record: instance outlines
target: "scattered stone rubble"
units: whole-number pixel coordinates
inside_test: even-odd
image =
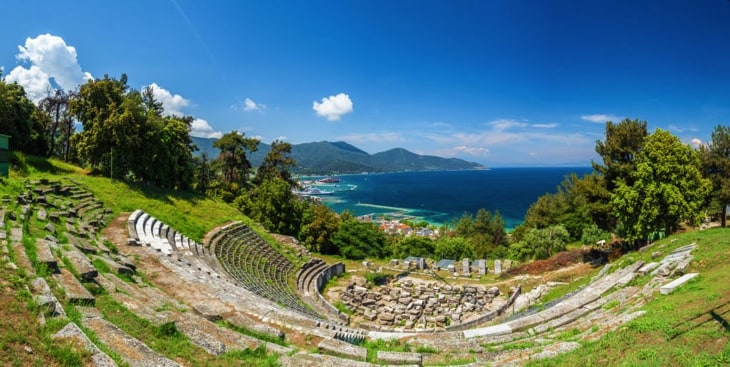
[[[480,315],[498,308],[507,301],[503,298],[498,297],[500,293],[499,288],[467,285],[461,286],[454,286],[439,283],[414,281],[410,278],[405,278],[389,286],[385,286],[372,290],[353,284],[349,285],[341,294],[341,299],[351,310],[364,319],[366,323],[389,327],[400,327],[407,329],[442,328],[454,323],[460,323],[480,316]]]

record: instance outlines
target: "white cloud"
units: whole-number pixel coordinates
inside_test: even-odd
[[[618,122],[621,120],[620,118],[615,115],[609,114],[593,114],[591,115],[582,115],[581,118],[582,120],[591,122],[596,123],[606,123],[607,121]]]
[[[556,123],[544,123],[542,124],[532,124],[531,126],[535,128],[542,128],[547,129],[554,128],[560,126]]]
[[[492,121],[488,123],[494,130],[501,131],[517,127],[525,127],[530,126],[526,122],[522,122],[514,120],[504,119]]]
[[[695,147],[696,148],[698,148],[703,145],[703,141],[698,138],[693,138],[691,141],[691,145]]]
[[[324,116],[330,121],[339,121],[342,115],[350,113],[353,111],[353,103],[348,95],[340,92],[339,95],[322,98],[321,103],[314,101],[313,104],[313,110],[315,110],[318,116]]]
[[[29,67],[17,66],[7,75],[6,80],[10,82],[16,82],[23,86],[29,98],[35,102],[46,96],[48,90],[52,89],[51,77],[58,86],[66,90],[70,90],[93,78],[90,73],[82,71],[81,67],[78,62],[76,49],[72,46],[67,45],[63,38],[49,34],[43,34],[33,38],[27,38],[24,46],[18,46],[19,52],[16,56],[17,60],[23,63],[29,64]]]
[[[262,104],[258,104],[250,98],[246,97],[244,103],[244,111],[260,111],[265,109],[266,105]]]
[[[156,100],[162,103],[165,113],[169,115],[175,115],[182,116],[186,115],[182,111],[184,108],[189,106],[190,102],[178,94],[173,94],[169,91],[161,87],[157,83],[153,83],[143,88],[144,89],[148,87],[152,88],[153,94]]]
[[[191,130],[190,134],[191,136],[207,138],[220,138],[223,134],[219,131],[214,131],[210,124],[206,120],[198,118],[192,121]]]
[[[475,156],[479,157],[484,156],[489,153],[489,149],[482,147],[471,147],[463,145],[462,146],[458,146],[452,149],[456,152],[459,153],[463,153],[468,155]]]

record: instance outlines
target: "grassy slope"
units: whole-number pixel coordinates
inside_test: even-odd
[[[609,333],[598,341],[584,342],[582,348],[556,358],[532,363],[532,366],[704,366],[730,365],[730,329],[721,322],[730,322],[730,282],[728,275],[730,260],[730,229],[715,229],[701,232],[693,232],[675,235],[660,241],[645,252],[625,255],[617,264],[627,264],[636,260],[651,262],[651,252],[661,251],[663,256],[680,246],[695,242],[699,245],[693,253],[695,258],[688,271],[701,274],[669,295],[653,294],[643,308],[647,313],[625,325],[615,332]],[[720,319],[713,319],[710,313],[711,309],[720,314]]]
[[[702,232],[693,232],[672,236],[659,242],[651,249],[643,253],[628,254],[616,263],[620,266],[638,260],[651,261],[651,253],[658,250],[667,255],[674,248],[694,242],[700,246],[694,251],[695,260],[690,267],[690,272],[699,272],[700,276],[671,294],[666,296],[655,293],[643,308],[648,313],[596,341],[583,343],[582,348],[554,359],[534,362],[534,366],[640,365],[644,366],[699,365],[730,365],[730,330],[709,315],[711,310],[721,312],[721,320],[730,321],[730,312],[725,313],[730,307],[730,283],[727,271],[730,260],[730,229],[716,229]],[[195,193],[176,193],[145,186],[134,186],[119,182],[112,183],[106,178],[86,176],[82,169],[55,161],[34,163],[33,158],[27,157],[30,164],[12,175],[16,178],[35,178],[61,175],[79,182],[97,195],[115,214],[141,208],[193,238],[199,239],[214,226],[230,220],[248,220],[230,207]],[[5,190],[21,187],[20,180],[10,180]]]

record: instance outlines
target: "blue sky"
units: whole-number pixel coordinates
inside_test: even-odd
[[[215,136],[235,129],[268,142],[278,138],[294,143],[344,140],[372,153],[400,146],[417,153],[462,158],[491,166],[588,164],[595,157],[595,140],[603,138],[605,119],[637,118],[648,121],[650,130],[668,129],[688,144],[706,142],[716,124],[730,125],[730,1],[521,1],[517,0],[431,1],[194,1],[190,0],[108,1],[61,1],[5,0],[2,7],[6,15],[0,35],[0,64],[5,78],[23,84],[31,96],[39,99],[49,84],[72,88],[90,77],[129,75],[129,85],[138,90],[151,84],[168,111],[195,116],[194,135]]]

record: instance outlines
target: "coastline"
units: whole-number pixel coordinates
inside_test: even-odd
[[[575,174],[581,175],[591,173],[593,168],[584,166],[566,167],[542,167],[499,167],[486,169],[414,171],[385,172],[329,175],[314,175],[298,176],[300,180],[307,179],[316,180],[325,177],[336,177],[340,179],[337,186],[344,187],[351,184],[358,187],[352,191],[335,191],[333,195],[320,198],[321,202],[337,213],[348,210],[357,216],[366,215],[385,216],[397,219],[423,220],[437,226],[450,225],[465,213],[475,216],[478,209],[483,208],[493,213],[498,210],[504,219],[506,231],[511,231],[523,222],[526,211],[542,194],[555,191],[566,175]],[[336,186],[323,186],[330,190],[337,190]]]

